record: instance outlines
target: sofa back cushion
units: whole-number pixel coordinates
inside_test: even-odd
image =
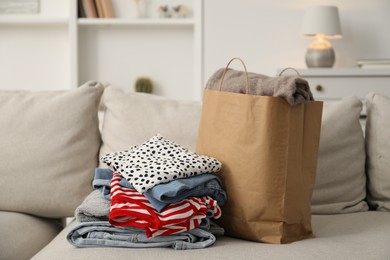
[[[195,147],[200,118],[201,107],[199,102],[185,101],[178,101],[150,94],[136,93],[127,93],[115,87],[107,87],[104,92],[103,99],[103,103],[105,107],[104,119],[102,129],[102,139],[103,143],[100,152],[100,157],[109,153],[126,150],[131,146],[139,145],[148,140],[153,136],[159,133],[166,138],[183,146],[193,151]],[[100,166],[106,166],[102,162]]]
[[[100,140],[98,125],[97,111],[103,88],[99,83],[90,82],[76,89],[64,91],[31,92],[27,91],[0,91],[0,156],[1,160],[0,179],[0,210],[21,212],[44,217],[64,217],[73,216],[75,209],[88,194],[91,190],[91,182],[97,162]]]
[[[368,194],[367,198],[370,205],[373,208],[380,211],[390,211],[390,98],[385,96],[371,93],[366,98],[367,111],[366,134],[367,169],[368,183]]]
[[[364,137],[362,128],[359,121],[360,115],[362,108],[362,103],[357,97],[348,97],[331,104],[325,104],[323,113],[319,152],[317,169],[316,182],[312,200],[312,213],[319,214],[348,213],[369,210],[366,201],[365,203],[366,191],[365,158]]]

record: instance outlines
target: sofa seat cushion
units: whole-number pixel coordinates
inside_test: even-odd
[[[116,248],[75,248],[67,242],[66,236],[76,223],[71,224],[65,229],[48,245],[33,258],[34,260],[45,259],[113,259],[135,259],[150,260],[193,259],[268,259],[330,259],[334,260],[341,259],[387,259],[390,254],[390,248],[387,243],[390,239],[390,214],[385,212],[376,212],[371,211],[355,213],[334,215],[313,215],[312,226],[316,237],[284,245],[274,245],[251,242],[228,237],[218,237],[214,245],[205,249],[178,251],[168,248],[138,249]]]
[[[0,259],[6,259],[10,260],[15,259],[20,260],[29,259],[45,246],[61,231],[62,227],[59,221],[44,218],[36,217],[30,215],[14,212],[0,211],[0,232],[1,236],[0,249]]]

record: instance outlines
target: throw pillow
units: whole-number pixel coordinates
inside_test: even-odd
[[[150,94],[125,92],[116,87],[107,87],[104,92],[103,97],[103,104],[105,107],[105,112],[102,129],[102,139],[103,143],[100,152],[100,158],[110,153],[127,150],[132,146],[140,145],[153,136],[159,133],[168,139],[185,147],[194,152],[200,119],[201,106],[199,102],[185,101],[178,101]],[[105,167],[105,163],[101,162],[99,167]]]
[[[371,207],[380,211],[390,211],[390,98],[388,97],[372,93],[370,93],[366,99],[367,112],[366,133],[367,172],[368,180],[368,194],[367,199]]]
[[[348,97],[331,104],[324,105],[318,160],[316,182],[312,200],[312,213],[317,214],[326,214],[345,213],[365,211],[369,208],[364,200],[366,196],[365,153],[363,132],[359,121],[362,105],[361,101],[355,97]]]
[[[35,92],[27,91],[0,91],[0,147],[1,169],[0,196],[0,210],[21,212],[44,217],[53,217],[57,218],[73,216],[75,209],[91,191],[91,183],[98,160],[98,153],[100,145],[97,111],[103,88],[99,83],[91,82],[73,90]]]

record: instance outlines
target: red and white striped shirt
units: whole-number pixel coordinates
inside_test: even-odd
[[[199,226],[203,218],[205,218],[208,209],[213,211],[215,220],[222,215],[220,208],[215,200],[208,196],[199,198],[195,197],[189,198],[177,203],[169,205],[162,212],[157,212],[146,197],[134,189],[130,189],[119,184],[122,177],[120,173],[115,172],[111,181],[111,207],[109,217],[109,222],[115,226],[131,226],[145,229],[147,237],[165,236],[190,230]]]

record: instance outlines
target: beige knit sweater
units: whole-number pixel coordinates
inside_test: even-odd
[[[299,76],[285,76],[271,77],[255,73],[248,72],[248,79],[249,89],[248,94],[255,95],[283,97],[290,105],[294,105],[308,101],[314,100],[308,82]],[[220,91],[240,93],[246,93],[246,85],[245,72],[232,69],[227,69]],[[206,84],[206,89],[219,90],[220,88],[220,83],[224,68],[221,68],[214,73],[209,79]]]

